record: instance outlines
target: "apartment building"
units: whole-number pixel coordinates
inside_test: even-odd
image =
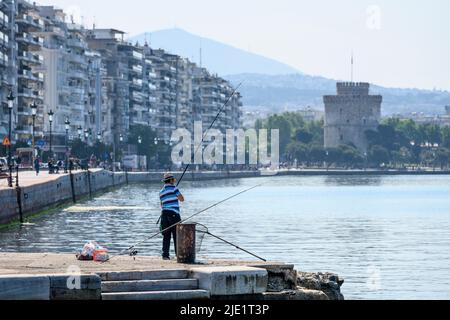
[[[49,111],[54,111],[52,126],[53,150],[60,155],[65,152],[66,118],[70,120],[69,139],[83,139],[91,144],[98,139],[107,144],[117,144],[121,135],[126,141],[131,127],[138,125],[150,126],[161,140],[168,143],[174,130],[184,128],[193,131],[194,121],[212,122],[233,91],[232,86],[226,81],[191,62],[187,59],[160,49],[153,49],[146,43],[142,45],[130,43],[124,40],[124,32],[116,29],[87,29],[68,20],[64,12],[52,6],[39,6],[23,0],[7,1],[0,2],[0,56],[1,84],[0,133],[6,134],[8,125],[8,112],[6,97],[11,89],[17,98],[13,114],[13,127],[16,140],[29,141],[32,133],[31,103],[38,106],[35,132],[38,139],[49,141],[50,132]],[[241,127],[242,109],[241,97],[238,92],[229,102],[215,126],[222,130]]]
[[[106,104],[111,112],[108,122],[108,129],[111,133],[105,142],[116,143],[121,134],[126,139],[130,126],[130,122],[133,118],[138,118],[138,112],[142,112],[142,103],[140,98],[138,83],[143,84],[143,72],[141,51],[137,50],[135,55],[133,55],[133,46],[125,42],[123,38],[124,32],[114,29],[93,29],[87,31],[87,42],[90,49],[99,53],[106,70],[103,80],[107,89],[106,100]],[[131,50],[132,57],[129,55]],[[132,111],[136,112],[133,116]],[[102,127],[105,127],[102,122]]]
[[[11,3],[11,1],[2,0],[0,3],[0,138],[8,134],[9,114],[7,102],[7,98],[10,89],[14,87],[16,79],[15,70],[16,70],[15,61],[12,55],[15,47],[14,43],[14,28],[12,27],[13,23],[11,17],[15,11],[14,7]]]
[[[71,125],[68,134],[70,140],[78,138],[78,128],[85,128],[87,111],[86,104],[88,96],[87,88],[89,87],[87,45],[84,39],[84,29],[78,25],[66,22],[66,16],[63,11],[52,6],[40,6],[38,11],[44,20],[45,28],[37,34],[45,40],[41,51],[44,58],[42,70],[45,75],[43,108],[44,112],[44,126],[45,137],[49,140],[50,126],[48,115],[49,110],[54,112],[52,131],[53,151],[58,154],[65,154],[66,132],[65,123],[68,118]]]
[[[207,124],[212,123],[221,109],[223,108],[221,116],[216,121],[215,127],[222,131],[239,128],[242,126],[242,105],[240,92],[232,96],[234,89],[229,82],[215,75],[211,75],[206,69],[198,69],[194,76],[194,113],[194,121],[201,121]],[[225,108],[222,107],[226,104]]]
[[[44,40],[37,33],[44,29],[44,23],[39,14],[38,9],[35,5],[25,1],[18,1],[17,6],[18,12],[15,19],[16,26],[17,58],[18,75],[17,86],[17,123],[14,131],[18,140],[25,141],[30,140],[33,131],[32,124],[32,114],[30,106],[34,104],[38,105],[38,110],[36,118],[35,135],[42,135],[43,113],[43,95],[44,75],[41,69],[43,59],[39,53],[43,46]]]
[[[8,131],[9,115],[6,98],[11,90],[16,98],[14,102],[14,107],[12,113],[13,142],[19,140],[28,142],[32,134],[32,116],[30,106],[35,103],[42,106],[43,98],[43,75],[39,70],[43,58],[38,53],[43,44],[43,39],[34,34],[43,28],[43,22],[38,15],[36,6],[25,0],[14,1],[10,0],[2,0],[0,4],[0,68],[1,72],[0,79],[1,84],[0,93],[1,104],[0,111],[0,134],[6,135]],[[36,133],[40,133],[42,129],[42,108],[39,108],[36,120]]]

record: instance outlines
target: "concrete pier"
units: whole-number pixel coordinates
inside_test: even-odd
[[[149,257],[136,257],[136,259],[126,256],[117,257],[106,263],[101,263],[90,261],[77,261],[74,254],[34,254],[0,253],[0,300],[147,300],[168,300],[200,299],[217,298],[229,296],[240,296],[244,297],[261,295],[268,290],[269,272],[275,265],[280,269],[293,270],[293,266],[280,263],[257,263],[248,261],[214,260],[201,264],[179,264],[174,261],[163,261],[159,258]]]

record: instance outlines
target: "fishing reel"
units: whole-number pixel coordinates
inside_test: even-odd
[[[130,250],[129,255],[131,258],[132,256],[135,261],[137,254],[138,256],[138,251],[134,249],[132,250]]]

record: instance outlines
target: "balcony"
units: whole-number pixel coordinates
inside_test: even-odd
[[[41,91],[29,89],[30,88],[21,88],[18,93],[18,96],[23,98],[36,99],[42,100],[43,93]]]
[[[68,75],[69,78],[79,79],[83,80],[87,80],[87,74],[88,73],[77,70],[69,70]]]
[[[8,47],[9,43],[9,39],[8,35],[4,34],[5,33],[0,32],[0,46]]]
[[[33,31],[41,30],[45,27],[44,23],[41,19],[35,18],[31,16],[24,14],[23,15],[19,15],[16,19],[16,23],[28,26],[33,28]]]
[[[34,73],[29,70],[19,70],[18,75],[19,78],[25,79],[38,82],[42,82],[44,81],[44,77],[43,73],[38,73],[40,72]]]
[[[143,58],[143,54],[139,52],[135,51],[133,51],[132,56],[134,59],[138,60],[142,60]]]
[[[67,39],[67,45],[70,47],[81,49],[87,49],[87,43],[85,43],[82,39],[74,38],[71,38]]]
[[[9,21],[9,17],[7,15],[0,11],[0,26],[3,26],[8,27]]]
[[[22,60],[26,62],[38,65],[41,65],[43,62],[43,56],[36,54],[34,54],[30,52],[24,51],[21,56],[20,54],[17,59]]]
[[[6,55],[2,52],[0,50],[0,65],[7,66],[8,66],[9,59],[7,55]]]
[[[87,65],[88,63],[85,56],[74,54],[73,53],[70,57],[71,62],[74,62],[83,65]]]
[[[18,34],[16,41],[21,42],[27,44],[31,46],[38,47],[38,48],[42,47],[44,43],[44,39],[40,37],[32,36],[31,34],[23,33],[22,34]]]
[[[138,65],[133,65],[131,69],[131,71],[139,74],[142,74],[143,70],[142,66]]]

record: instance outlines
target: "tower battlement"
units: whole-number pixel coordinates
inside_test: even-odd
[[[367,152],[368,142],[366,136],[366,132],[370,130],[377,130],[381,116],[381,105],[383,99],[381,95],[369,95],[370,83],[341,82],[337,84],[337,95],[332,95],[324,96],[325,112],[325,148],[335,148],[345,144],[350,144],[355,146],[362,152]]]
[[[340,95],[369,95],[369,92],[370,84],[361,82],[362,83],[350,82],[341,82],[337,83],[337,94]]]

